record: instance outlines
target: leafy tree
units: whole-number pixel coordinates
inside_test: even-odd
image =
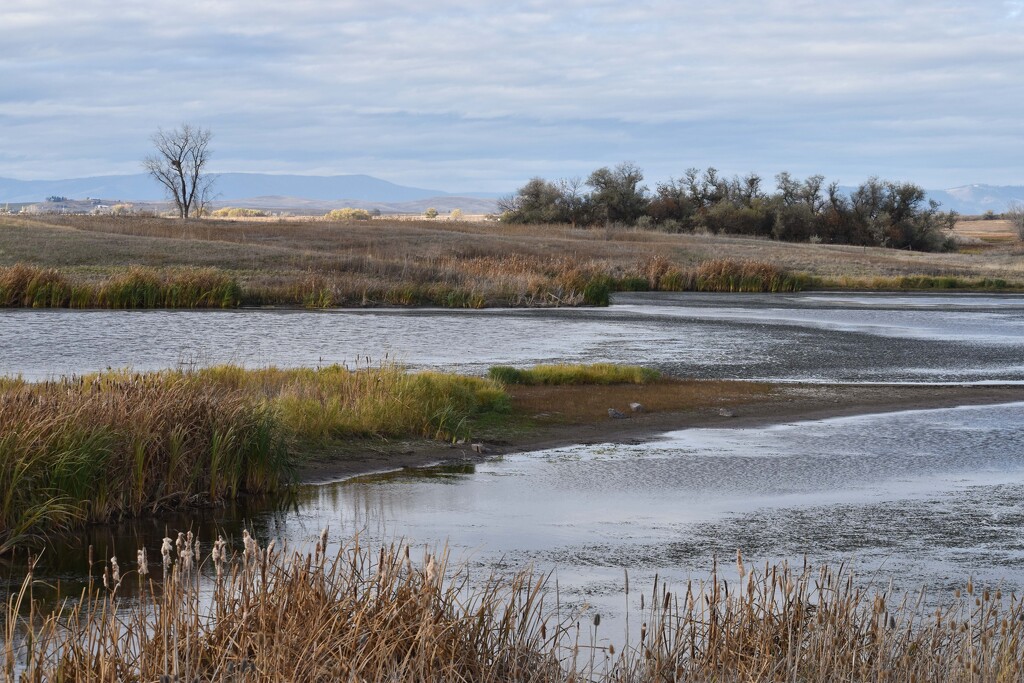
[[[647,210],[647,187],[640,185],[644,176],[639,167],[630,162],[624,162],[612,169],[605,167],[599,168],[590,175],[586,183],[594,190],[591,198],[596,216],[607,222],[621,222],[632,225]]]
[[[531,179],[512,196],[499,200],[499,208],[503,213],[503,221],[514,223],[545,223],[568,222],[562,215],[562,209],[560,205],[562,194],[560,188],[555,184],[538,177]]]
[[[435,219],[438,215],[438,211],[435,207],[430,207],[424,212],[424,216],[429,219]]]
[[[168,131],[160,129],[151,137],[156,151],[144,159],[143,166],[165,189],[168,196],[173,202],[180,218],[187,219],[194,213],[201,215],[212,198],[211,194],[214,178],[205,172],[210,156],[209,145],[212,135],[209,129],[198,128],[186,123],[179,128]]]

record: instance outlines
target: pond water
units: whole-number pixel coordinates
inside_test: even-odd
[[[927,586],[930,600],[946,600],[968,581],[1019,592],[1024,591],[1024,403],[829,419],[752,429],[695,429],[673,432],[647,444],[578,446],[509,455],[484,463],[397,472],[302,488],[287,510],[222,510],[189,519],[145,520],[121,527],[92,529],[70,547],[49,549],[40,572],[74,592],[82,578],[86,544],[95,545],[97,559],[118,555],[124,568],[141,545],[157,558],[162,535],[192,528],[207,544],[222,532],[239,546],[243,527],[264,541],[310,549],[325,526],[336,541],[358,534],[366,546],[403,540],[422,548],[449,546],[453,559],[468,563],[475,576],[532,566],[557,578],[563,608],[596,610],[612,622],[625,611],[623,587],[627,569],[633,587],[650,589],[656,574],[674,585],[706,578],[716,556],[731,580],[737,548],[749,562],[809,561],[852,565],[861,584],[912,592]]]
[[[925,585],[942,592],[964,585],[968,577],[1018,591],[1024,589],[1024,403],[853,417],[752,429],[689,429],[640,445],[581,446],[511,455],[482,464],[393,473],[304,488],[287,510],[232,510],[92,529],[44,557],[45,571],[71,588],[83,575],[86,546],[95,545],[97,557],[133,558],[141,543],[156,558],[163,534],[191,527],[209,542],[220,531],[239,541],[242,527],[295,546],[311,545],[325,525],[336,540],[357,532],[368,542],[404,539],[416,545],[451,545],[452,555],[485,572],[531,565],[556,574],[564,603],[578,608],[585,603],[612,616],[621,611],[624,570],[634,586],[649,585],[655,574],[677,581],[706,577],[715,555],[729,567],[738,547],[751,562],[802,560],[853,563],[864,581],[913,591]],[[0,312],[0,372],[34,378],[127,365],[144,370],[186,363],[313,365],[389,355],[416,367],[439,367],[478,372],[493,364],[614,361],[653,365],[680,375],[820,381],[1024,382],[1024,296],[911,297],[815,294],[791,296],[622,295],[610,309],[553,311],[193,312]]]
[[[248,365],[313,366],[333,363],[364,364],[388,357],[414,368],[437,368],[480,374],[493,364],[533,365],[540,363],[615,362],[648,365],[677,375],[721,378],[856,382],[1024,382],[1024,296],[964,295],[960,296],[808,294],[780,295],[619,294],[610,308],[538,310],[202,311],[92,311],[0,310],[0,374],[19,374],[32,379],[126,367],[143,370],[224,363]]]

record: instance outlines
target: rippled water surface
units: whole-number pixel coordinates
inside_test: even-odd
[[[438,547],[448,543],[454,558],[467,561],[481,577],[496,567],[510,569],[531,565],[558,578],[563,603],[570,608],[588,604],[612,617],[622,612],[623,577],[627,569],[633,586],[651,586],[656,574],[674,583],[706,577],[717,555],[728,576],[737,548],[753,563],[809,560],[854,566],[861,583],[913,592],[926,585],[934,598],[943,599],[973,576],[976,582],[1024,591],[1024,407],[1024,403],[852,417],[751,429],[694,429],[671,433],[649,444],[580,446],[511,455],[480,464],[398,472],[303,488],[294,506],[283,512],[219,512],[202,520],[149,520],[118,530],[94,529],[88,539],[100,556],[132,557],[141,543],[155,556],[165,531],[191,527],[207,540],[222,532],[238,540],[244,525],[263,539],[309,548],[325,526],[336,540],[358,533],[365,544],[403,539],[417,546]],[[52,556],[47,573],[67,581],[82,575],[82,548]]]
[[[429,546],[451,543],[453,555],[483,569],[533,564],[543,571],[555,570],[567,604],[591,603],[614,615],[626,568],[634,585],[649,584],[656,573],[677,580],[706,577],[714,555],[729,563],[738,547],[753,561],[810,560],[853,563],[866,581],[895,582],[897,589],[954,589],[969,577],[1024,590],[1024,403],[855,417],[744,430],[690,429],[641,445],[582,446],[513,455],[480,464],[381,475],[303,489],[296,505],[285,511],[219,511],[182,520],[144,520],[128,526],[93,528],[64,553],[57,547],[43,561],[50,576],[71,582],[82,575],[85,547],[93,543],[99,557],[132,557],[141,543],[156,557],[163,534],[190,527],[209,540],[220,531],[239,539],[242,527],[296,545],[312,543],[325,525],[337,539],[358,531],[366,541],[401,539]],[[823,381],[1024,382],[1024,296],[734,295],[621,295],[609,309],[540,311],[120,312],[0,311],[0,371],[35,378],[114,367],[157,368],[226,362],[299,366],[390,356],[416,367],[440,367],[480,373],[491,364],[614,361],[652,365],[680,375]]]
[[[606,361],[643,364],[681,375],[821,381],[991,382],[1024,380],[1024,296],[936,296],[816,294],[777,295],[620,294],[607,309],[443,311],[437,310],[314,311],[0,311],[0,374],[20,374],[33,379],[125,366],[140,370],[221,363],[292,366],[378,361],[386,355],[414,367],[432,367],[479,373],[491,365]]]

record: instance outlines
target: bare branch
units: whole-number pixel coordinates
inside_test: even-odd
[[[143,165],[150,175],[163,186],[181,218],[187,218],[195,213],[201,215],[201,211],[210,200],[213,178],[205,174],[210,155],[208,147],[212,136],[211,131],[185,123],[179,128],[168,131],[160,129],[151,137],[156,151],[144,159]]]

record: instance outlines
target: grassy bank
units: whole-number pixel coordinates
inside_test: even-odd
[[[513,258],[451,263],[444,274],[422,274],[414,280],[355,279],[345,274],[307,273],[290,280],[242,284],[237,277],[210,269],[161,269],[136,266],[106,275],[77,275],[59,270],[17,264],[0,270],[0,307],[23,308],[75,308],[136,309],[171,308],[231,308],[241,306],[290,306],[312,308],[386,306],[432,306],[459,308],[607,305],[611,294],[618,291],[786,292],[802,290],[811,279],[794,275],[763,263],[711,260],[690,268],[676,268],[663,259],[652,259],[623,272],[610,269],[606,264],[559,259],[530,263]]]
[[[419,221],[183,221],[141,217],[41,216],[33,218],[0,217],[0,270],[19,265],[38,271],[26,284],[0,291],[0,304],[11,306],[174,306],[277,305],[319,307],[338,306],[424,306],[467,307],[601,305],[615,291],[795,291],[811,288],[897,289],[930,286],[983,289],[1024,287],[1023,247],[1017,243],[990,244],[971,253],[936,254],[823,244],[793,243],[724,235],[672,234],[616,228],[582,230],[563,226],[518,226],[490,223]],[[180,295],[174,283],[197,280],[202,286]],[[109,286],[131,272],[130,286]],[[9,276],[0,276],[0,288]]]
[[[0,378],[0,555],[41,540],[40,535],[84,525],[196,506],[218,505],[242,495],[272,493],[287,487],[297,466],[323,466],[373,448],[378,453],[409,440],[443,443],[474,436],[497,442],[519,439],[553,425],[583,425],[606,419],[609,406],[628,413],[630,402],[641,401],[649,410],[669,412],[755,400],[768,394],[770,386],[750,383],[679,381],[644,368],[606,364],[538,367],[527,370],[496,367],[489,379],[434,372],[409,373],[393,363],[370,368],[246,369],[235,366],[138,374],[117,371],[39,383]]]
[[[115,372],[37,384],[0,378],[0,554],[32,541],[36,534],[189,506],[218,504],[246,493],[271,493],[285,486],[295,462],[315,447],[344,439],[402,437],[451,438],[468,430],[468,421],[478,414],[508,412],[510,399],[500,387],[488,380],[435,373],[408,374],[395,365],[353,371],[336,366],[315,370],[245,370],[235,367],[217,367],[200,371],[133,374]]]
[[[627,579],[623,590],[637,630],[623,635],[601,627],[599,613],[565,611],[543,578],[526,573],[474,582],[468,571],[450,566],[445,552],[413,562],[408,547],[361,548],[356,539],[328,557],[325,530],[314,552],[304,555],[289,549],[262,548],[246,534],[238,556],[230,556],[222,540],[212,546],[181,537],[176,547],[167,539],[164,558],[106,565],[102,583],[92,583],[81,598],[52,613],[36,613],[32,597],[32,575],[6,605],[3,672],[12,679],[22,672],[27,680],[468,681],[602,681],[608,683],[671,681],[852,681],[927,681],[991,683],[1020,680],[1024,672],[1024,606],[1018,598],[971,585],[926,610],[919,595],[906,598],[860,589],[846,569],[768,564],[759,570],[738,558],[732,583],[714,571],[707,581],[678,586],[653,585],[631,596]],[[120,598],[124,582],[137,586],[143,600]],[[213,584],[212,597],[200,597],[199,571]]]

